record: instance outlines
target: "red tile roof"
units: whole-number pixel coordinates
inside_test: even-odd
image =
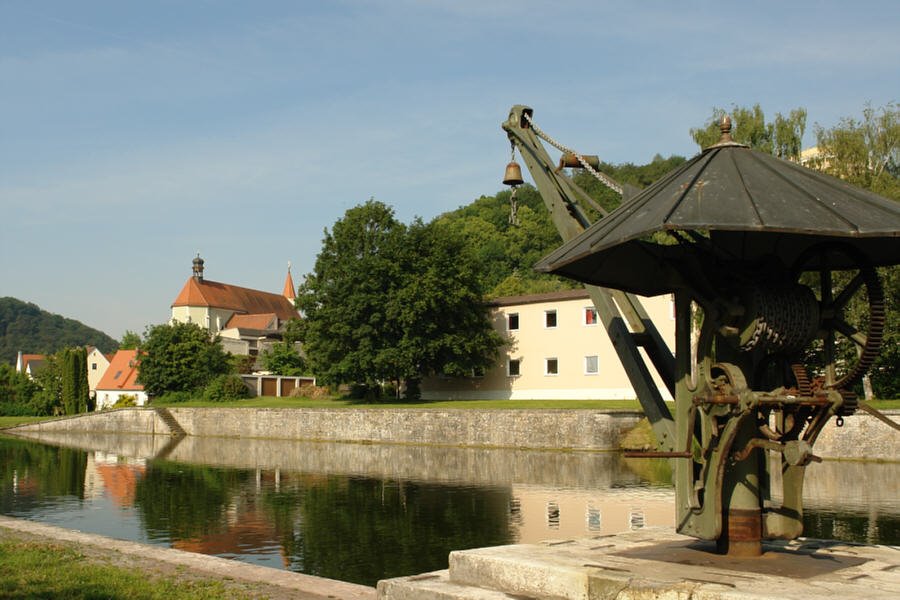
[[[123,390],[140,391],[144,389],[142,385],[136,382],[138,371],[137,350],[119,350],[112,359],[109,366],[101,379],[97,385],[97,390]]]
[[[276,328],[275,324],[276,316],[274,313],[269,313],[265,314],[251,314],[247,315],[241,314],[236,314],[231,317],[225,325],[224,329],[236,328],[266,330]]]
[[[200,306],[230,310],[245,314],[262,314],[273,313],[281,319],[286,320],[299,317],[297,311],[288,299],[280,295],[207,280],[190,277],[171,306]]]

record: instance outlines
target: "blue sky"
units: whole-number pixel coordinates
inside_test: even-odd
[[[190,273],[191,259],[200,250],[210,279],[279,293],[289,260],[297,282],[312,268],[324,232],[349,208],[372,197],[394,206],[400,219],[429,218],[498,191],[510,147],[499,127],[512,104],[532,105],[538,125],[568,145],[611,162],[647,163],[655,154],[692,156],[696,151],[687,131],[707,121],[714,107],[760,103],[769,118],[802,105],[809,111],[807,145],[814,144],[813,123],[832,127],[842,116],[858,117],[867,100],[877,107],[900,99],[900,4],[896,2],[590,2],[374,0],[247,2],[210,0],[0,1],[0,296],[15,296],[118,336],[168,319],[170,305]]]

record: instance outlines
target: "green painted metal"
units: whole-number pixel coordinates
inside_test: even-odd
[[[673,460],[676,495],[676,521],[679,532],[718,542],[721,551],[737,555],[758,555],[761,538],[793,539],[802,533],[802,491],[806,465],[817,459],[812,452],[816,438],[831,418],[852,415],[858,402],[849,388],[862,377],[879,352],[884,323],[884,294],[874,266],[900,263],[900,204],[796,165],[731,142],[727,122],[722,125],[724,139],[589,226],[576,202],[581,190],[555,168],[530,125],[531,108],[515,106],[503,128],[522,155],[565,243],[536,268],[584,282],[660,440],[660,454]],[[676,353],[672,358],[634,294],[676,294]],[[642,344],[676,399],[674,419],[661,400],[637,347]],[[851,298],[864,292],[869,308],[867,331],[858,331],[842,315]],[[825,363],[811,380],[809,365],[802,364],[809,346],[820,343]],[[835,348],[839,335],[858,348],[857,364],[844,365]],[[695,351],[691,342],[697,330],[696,313],[703,314]]]
[[[674,421],[653,379],[650,369],[640,352],[640,348],[644,347],[654,367],[667,387],[674,391],[674,356],[635,295],[596,286],[586,285],[595,307],[619,357],[663,451],[673,451],[675,436]],[[531,109],[518,104],[511,109],[508,120],[502,124],[510,140],[519,151],[542,197],[554,224],[564,242],[574,239],[590,226],[590,221],[576,199],[588,195],[562,172],[558,171],[532,128],[528,127],[525,114],[531,114]]]

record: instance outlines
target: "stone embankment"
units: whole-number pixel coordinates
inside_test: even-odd
[[[164,435],[422,445],[480,448],[525,448],[529,449],[607,451],[618,450],[621,438],[641,420],[641,413],[629,411],[601,412],[593,410],[504,410],[374,409],[306,409],[172,408],[168,409],[132,408],[59,419],[22,426],[18,430],[37,432],[69,432]],[[844,419],[844,427],[837,427],[833,419],[824,430],[815,446],[816,455],[832,459],[900,460],[900,435],[878,419],[863,413]],[[900,419],[900,411],[888,411],[894,421]]]

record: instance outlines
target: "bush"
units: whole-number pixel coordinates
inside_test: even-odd
[[[133,407],[137,406],[137,396],[133,394],[122,394],[116,402],[111,408],[115,409]]]
[[[203,392],[203,398],[209,401],[218,402],[241,399],[250,397],[250,391],[244,383],[240,376],[234,375],[220,375],[212,380],[206,387]]]
[[[186,402],[194,399],[194,394],[186,391],[179,391],[175,392],[169,392],[155,398],[154,400],[161,403],[177,403]]]

